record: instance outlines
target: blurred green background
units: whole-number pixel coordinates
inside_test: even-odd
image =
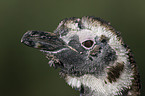
[[[142,84],[142,95],[145,94],[145,74],[144,76],[145,68],[144,58],[145,50],[145,1],[143,0],[0,0],[0,45],[1,43],[0,50],[0,96],[79,96],[79,92],[67,85],[63,79],[58,75],[59,70],[54,69],[49,67],[47,63],[48,61],[45,57],[42,52],[41,52],[36,49],[30,48],[22,44],[21,44],[20,40],[23,34],[28,30],[35,30],[48,31],[52,32],[57,26],[62,19],[70,17],[94,16],[99,17],[111,22],[112,26],[117,30],[121,32],[124,40],[131,48],[134,54],[140,72]]]

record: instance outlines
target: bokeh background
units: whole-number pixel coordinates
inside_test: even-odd
[[[0,96],[79,96],[79,92],[67,85],[64,80],[58,75],[59,69],[55,70],[55,69],[49,67],[47,63],[48,61],[45,57],[42,52],[41,52],[36,49],[30,48],[24,45],[20,42],[22,35],[28,30],[37,30],[48,31],[52,32],[57,26],[62,19],[72,17],[93,16],[100,17],[110,22],[115,29],[121,32],[124,40],[131,48],[134,54],[140,72],[142,84],[142,96],[144,96],[145,92],[145,72],[145,65],[144,61],[145,55],[145,1],[143,0],[0,0]]]

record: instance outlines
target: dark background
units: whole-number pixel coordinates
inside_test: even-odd
[[[22,44],[21,44],[20,40],[23,34],[28,30],[37,30],[48,31],[52,32],[57,26],[62,19],[72,17],[93,16],[100,17],[106,20],[111,22],[112,26],[117,30],[121,32],[124,40],[131,48],[134,54],[140,72],[142,84],[142,96],[145,94],[145,74],[144,76],[145,68],[144,60],[145,48],[145,1],[143,0],[0,0],[0,96],[79,96],[79,92],[76,91],[66,84],[64,80],[58,75],[59,70],[54,69],[49,67],[47,63],[48,61],[45,57],[42,52],[41,52],[36,49],[30,48]]]

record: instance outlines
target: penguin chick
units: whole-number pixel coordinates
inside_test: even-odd
[[[77,88],[80,92],[80,96],[136,96],[140,95],[140,79],[139,74],[137,70],[135,61],[131,52],[127,45],[123,42],[119,32],[118,32],[107,22],[99,18],[87,16],[80,18],[71,18],[62,20],[55,31],[53,33],[49,32],[35,31],[29,31],[24,34],[21,40],[21,42],[31,47],[39,49],[46,54],[49,61],[49,65],[55,68],[59,68],[61,69],[60,73],[64,78],[68,84],[74,88]]]

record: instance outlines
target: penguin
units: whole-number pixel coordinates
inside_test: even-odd
[[[30,47],[36,48],[43,52],[48,60],[48,64],[55,68],[60,68],[60,74],[64,79],[68,85],[79,90],[80,92],[80,96],[139,96],[141,87],[140,80],[140,76],[138,71],[137,66],[132,53],[130,49],[124,42],[121,37],[120,32],[116,31],[110,24],[109,22],[103,20],[103,19],[91,16],[85,16],[81,18],[71,17],[73,18],[67,18],[61,21],[58,26],[54,32],[34,31],[29,31],[24,34],[21,40],[21,42]]]

